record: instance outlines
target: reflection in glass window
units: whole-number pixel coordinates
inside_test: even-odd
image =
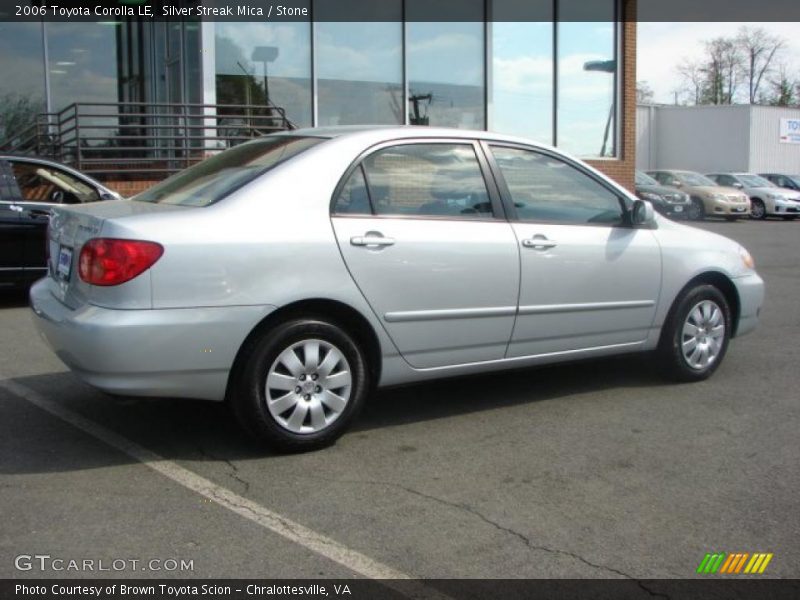
[[[118,38],[121,22],[110,21],[101,23],[55,22],[47,24],[49,65],[52,105],[55,110],[60,110],[75,102],[91,102],[112,103],[117,102],[121,85],[142,87],[142,73],[128,73],[130,80],[120,81],[117,73],[125,74],[118,62],[117,50]],[[125,48],[127,62],[134,61],[139,57],[139,47]]]
[[[287,117],[298,126],[310,126],[312,119],[311,96],[311,29],[309,22],[266,23],[262,22],[215,22],[215,31],[216,95],[218,104],[243,104],[263,106],[277,106],[285,109]]]
[[[558,159],[532,151],[502,147],[492,147],[492,152],[499,167],[517,211],[519,220],[583,224],[618,224],[622,222],[622,212],[618,196],[610,190],[572,166]]]
[[[406,50],[409,93],[409,123],[414,124],[479,129],[485,129],[484,23],[480,22],[423,22],[409,21],[406,26],[407,46]],[[483,5],[480,0],[464,0],[461,4],[474,8]],[[417,4],[426,0],[409,0],[406,5]]]
[[[402,71],[402,0],[314,0],[315,44],[319,125],[374,124],[400,124],[404,122]],[[345,22],[352,16],[353,21],[362,20],[370,22]]]
[[[553,144],[553,22],[497,22],[492,24],[492,112],[491,129],[498,132],[528,137],[542,143]],[[503,0],[502,3],[516,3],[516,0]],[[495,0],[495,10],[501,2]]]
[[[615,34],[615,0],[588,2],[581,0],[559,0],[559,16],[566,21],[558,23],[558,38],[557,145],[562,149],[582,157],[616,156],[617,152],[615,113],[616,109],[614,105],[617,69]]]
[[[492,216],[492,210],[486,187],[473,146],[469,144],[410,144],[387,148],[376,152],[364,160],[373,205],[377,215],[399,215],[462,218],[476,218]]]
[[[45,104],[44,91],[44,77],[42,47],[42,23],[22,23],[0,22],[0,95],[0,140],[16,133],[34,122],[36,115],[44,111]]]

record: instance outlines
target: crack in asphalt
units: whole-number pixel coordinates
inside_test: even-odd
[[[229,459],[215,455],[206,450],[203,446],[196,442],[193,444],[201,455],[213,461],[224,462],[229,468],[226,473],[228,477],[229,477],[243,486],[245,495],[250,492],[250,483],[239,474],[239,468]]]
[[[579,554],[569,551],[534,543],[528,536],[516,530],[496,522],[474,508],[466,504],[451,501],[393,482],[370,480],[337,480],[314,477],[318,480],[322,479],[329,482],[353,485],[373,485],[394,488],[402,490],[409,494],[417,496],[440,504],[463,511],[475,517],[496,529],[512,536],[523,542],[529,549],[541,551],[551,554],[566,556],[595,569],[615,574],[622,578],[634,582],[645,592],[652,597],[662,598],[666,600],[671,600],[670,596],[650,589],[639,579],[623,571],[604,565],[592,562]]]

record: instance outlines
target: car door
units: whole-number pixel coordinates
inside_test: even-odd
[[[529,148],[491,144],[488,149],[521,251],[521,281],[518,313],[508,353],[509,357],[575,352],[591,349],[619,349],[636,347],[647,337],[652,327],[661,285],[661,253],[656,239],[651,230],[627,226],[627,201],[615,190],[578,165],[550,153]]]
[[[373,150],[348,171],[334,197],[332,221],[341,253],[354,280],[405,360],[416,369],[500,359],[504,356],[514,322],[519,284],[519,252],[512,228],[504,218],[496,189],[487,185],[485,160],[474,142],[461,140],[396,141]]]
[[[20,217],[19,192],[7,161],[0,160],[0,281],[4,281],[17,276],[22,271],[23,265],[24,243],[25,237],[22,223]]]

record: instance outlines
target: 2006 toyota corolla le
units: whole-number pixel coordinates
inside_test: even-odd
[[[127,201],[55,209],[49,233],[49,276],[32,287],[31,299],[39,329],[61,359],[89,384],[117,394],[227,399],[244,428],[281,449],[306,449],[332,442],[352,422],[372,388],[448,376],[628,352],[654,351],[661,367],[676,380],[706,379],[720,365],[730,339],[755,328],[763,298],[763,284],[746,249],[727,239],[655,216],[652,207],[583,163],[522,139],[486,133],[426,128],[336,128],[299,131],[268,136],[221,153]]]

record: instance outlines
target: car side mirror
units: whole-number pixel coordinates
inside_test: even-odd
[[[674,180],[669,184],[671,185],[678,188],[682,187],[683,183],[679,180]]]
[[[655,211],[651,203],[644,200],[638,199],[634,201],[632,209],[632,215],[631,219],[634,226],[646,226],[655,222]]]
[[[743,189],[743,185],[742,184],[738,182],[734,182],[731,186],[737,189]]]

